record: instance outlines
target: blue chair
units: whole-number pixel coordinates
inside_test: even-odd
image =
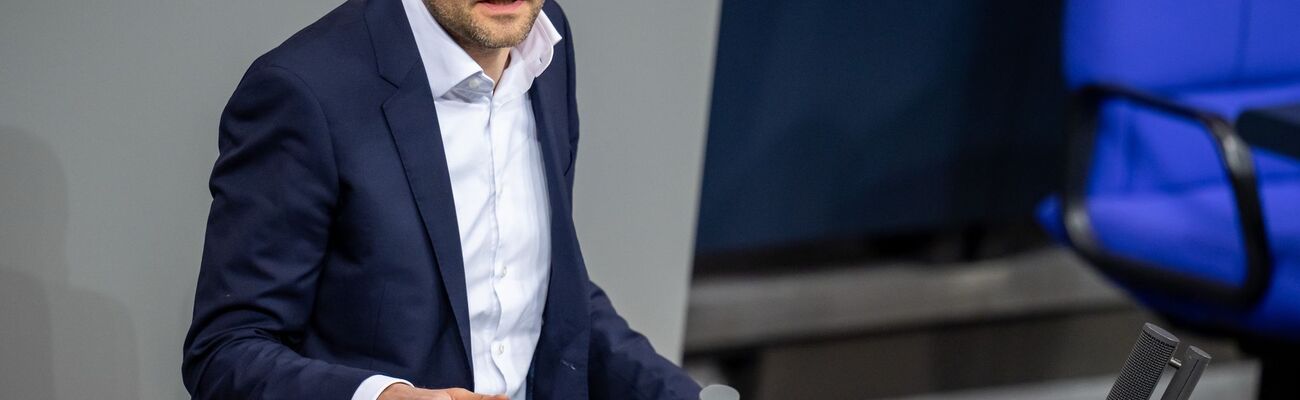
[[[1246,350],[1269,348],[1258,352],[1265,365],[1259,398],[1300,399],[1297,380],[1283,374],[1284,363],[1300,354],[1300,207],[1300,161],[1243,143],[1233,123],[1245,109],[1300,103],[1300,0],[1077,0],[1066,2],[1064,32],[1064,63],[1066,78],[1074,93],[1071,109],[1066,187],[1062,193],[1046,200],[1038,209],[1042,225],[1147,306],[1183,327],[1238,338]]]

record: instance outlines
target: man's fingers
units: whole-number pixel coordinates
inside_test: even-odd
[[[380,395],[378,400],[457,400],[448,390],[433,390],[416,388],[403,383],[398,383],[389,386]]]
[[[429,400],[456,400],[453,396],[448,393],[444,391],[434,391],[430,396]]]
[[[452,400],[509,400],[509,398],[503,395],[488,395],[471,392],[467,390],[459,388],[445,390],[450,395]]]

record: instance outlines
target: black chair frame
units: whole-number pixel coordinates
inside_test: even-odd
[[[1066,181],[1062,202],[1062,221],[1070,243],[1085,259],[1119,280],[1157,293],[1208,306],[1248,309],[1257,305],[1270,286],[1274,266],[1260,198],[1256,173],[1250,149],[1227,119],[1219,115],[1184,105],[1159,96],[1119,85],[1096,84],[1082,87],[1072,96],[1069,115]],[[1096,236],[1087,206],[1089,177],[1101,108],[1105,102],[1119,99],[1126,100],[1172,115],[1199,123],[1212,140],[1229,181],[1238,216],[1242,242],[1244,247],[1246,272],[1241,285],[1235,286],[1174,271],[1107,251]]]

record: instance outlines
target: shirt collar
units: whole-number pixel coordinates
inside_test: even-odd
[[[446,96],[452,89],[480,75],[483,82],[487,80],[481,68],[451,37],[434,19],[422,0],[402,0],[403,5],[428,77],[433,96],[438,99]],[[554,54],[554,46],[563,39],[544,11],[541,10],[531,30],[522,42],[511,50],[510,70],[522,66],[531,87],[531,79],[541,75],[550,64]]]

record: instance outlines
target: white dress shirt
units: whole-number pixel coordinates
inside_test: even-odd
[[[506,394],[513,400],[524,400],[526,378],[541,331],[550,267],[550,209],[532,105],[527,93],[535,79],[549,66],[560,35],[543,11],[522,43],[510,50],[509,64],[498,82],[493,82],[473,59],[439,26],[421,0],[402,0],[429,82],[434,101],[450,177],[464,262],[474,386],[473,391],[486,394]],[[376,374],[363,382],[354,393],[353,400],[373,400],[392,383],[408,381]]]

